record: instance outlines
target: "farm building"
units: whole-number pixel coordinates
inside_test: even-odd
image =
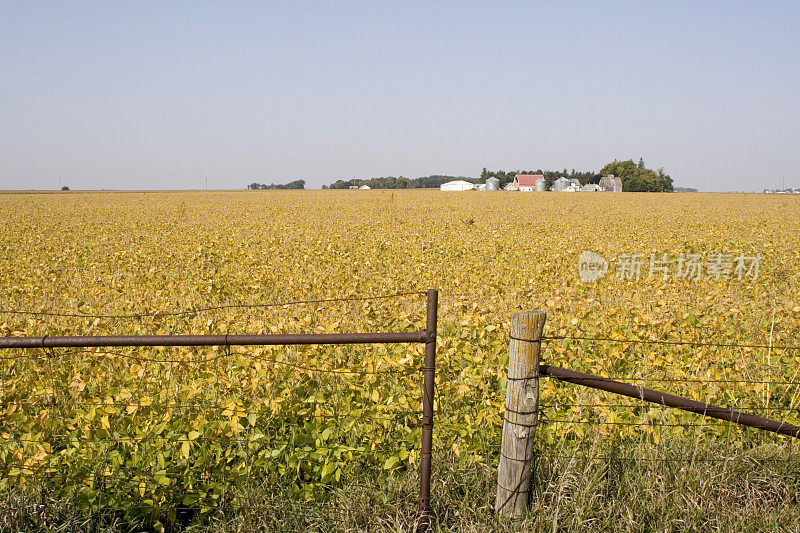
[[[449,182],[443,183],[440,187],[440,191],[458,191],[475,190],[475,184],[462,180],[455,180]]]
[[[598,185],[605,191],[612,192],[622,192],[623,188],[622,181],[620,177],[615,177],[612,173],[610,175],[602,177]]]
[[[600,185],[595,184],[588,184],[583,186],[580,190],[586,192],[599,192],[604,190],[599,186]]]
[[[496,191],[500,190],[500,182],[497,178],[491,177],[487,179],[486,178],[485,186],[485,190],[488,191]]]
[[[542,191],[546,189],[541,186],[545,183],[544,176],[540,174],[534,175],[529,175],[517,174],[513,182],[515,190],[528,192],[536,190]],[[537,183],[540,179],[542,182],[537,189]]]
[[[568,179],[564,177],[559,177],[554,181],[552,188],[553,191],[563,191],[572,185],[572,182]]]

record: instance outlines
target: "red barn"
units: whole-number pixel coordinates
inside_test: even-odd
[[[517,174],[514,180],[513,185],[516,190],[525,191],[532,191],[536,190],[536,182],[540,180],[544,180],[544,176],[540,174],[530,175],[521,174]]]

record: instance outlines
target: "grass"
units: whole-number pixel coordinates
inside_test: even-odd
[[[662,446],[634,443],[608,448],[600,440],[571,453],[547,453],[539,461],[530,512],[519,521],[498,518],[491,509],[495,490],[496,471],[489,464],[468,464],[449,454],[435,457],[433,479],[434,531],[480,532],[485,531],[797,531],[800,527],[800,459],[789,441],[783,441],[737,450],[726,444],[688,450],[677,443]],[[290,502],[273,493],[263,494],[255,483],[236,495],[248,504],[228,512],[219,512],[201,521],[192,521],[188,514],[171,528],[157,523],[132,525],[122,522],[119,514],[111,512],[88,513],[31,491],[7,496],[0,517],[1,531],[69,531],[182,530],[199,532],[406,531],[413,529],[416,522],[417,475],[410,471],[392,476],[384,475],[371,480],[366,487],[360,483],[347,485],[332,492],[327,503]]]

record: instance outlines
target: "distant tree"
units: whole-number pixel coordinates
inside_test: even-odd
[[[614,160],[606,165],[601,169],[600,174],[604,176],[611,174],[615,176],[620,177],[623,183],[623,190],[633,192],[673,192],[672,178],[664,172],[663,168],[656,171],[650,169],[644,168],[644,163],[641,159],[638,165],[631,160],[621,161]]]
[[[68,191],[71,189],[67,186],[62,186],[61,189],[63,191]]]
[[[476,184],[478,180],[473,178],[441,175],[432,175],[412,179],[401,176],[397,177],[390,176],[365,179],[338,180],[329,186],[332,189],[346,189],[352,187],[359,187],[366,185],[373,189],[402,189],[425,188],[437,188],[443,183],[454,180],[465,180]]]
[[[275,184],[273,183],[269,185],[254,182],[247,186],[247,189],[259,189],[263,190],[270,189],[305,189],[305,180],[300,179],[290,182],[286,184]]]
[[[345,181],[340,179],[330,185],[330,189],[345,189],[349,188],[350,184],[353,180],[351,180]]]

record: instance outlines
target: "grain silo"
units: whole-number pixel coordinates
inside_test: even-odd
[[[546,191],[546,180],[543,178],[541,178],[535,181],[535,191],[538,192],[542,192]]]
[[[497,178],[491,177],[487,179],[486,178],[485,186],[485,190],[488,191],[499,191],[500,189],[500,182]]]
[[[552,190],[557,191],[563,191],[572,185],[571,181],[564,177],[560,177],[554,181]]]

